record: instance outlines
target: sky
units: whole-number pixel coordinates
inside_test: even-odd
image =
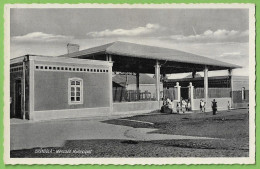
[[[32,54],[52,56],[58,56],[67,52],[66,47],[67,43],[76,43],[80,45],[80,50],[112,42],[117,40],[142,44],[162,47],[175,49],[197,54],[237,65],[243,66],[243,68],[234,70],[234,75],[248,75],[249,53],[249,32],[248,9],[150,9],[118,8],[114,9],[98,8],[69,8],[65,9],[59,8],[40,9],[24,8],[11,9],[10,23],[11,51],[11,58],[27,54]],[[210,72],[208,76],[226,75],[228,71],[219,71],[217,72]],[[170,75],[170,78],[179,78],[185,74],[175,75]]]

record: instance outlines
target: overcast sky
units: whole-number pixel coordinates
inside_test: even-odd
[[[248,31],[249,27],[248,18],[248,9],[103,9],[70,9],[11,9],[11,58],[27,54],[35,54],[53,56],[61,55],[67,52],[66,47],[67,42],[76,43],[80,44],[80,49],[84,49],[118,40],[156,46],[171,48],[193,53],[231,63],[243,66],[243,69],[234,70],[234,75],[248,75],[248,56],[249,51],[248,38]],[[224,72],[211,74],[214,75],[222,75]]]

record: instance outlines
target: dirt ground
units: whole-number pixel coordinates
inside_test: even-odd
[[[127,139],[117,139],[67,140],[61,147],[39,147],[30,149],[16,150],[11,151],[11,157],[16,158],[26,157],[31,158],[40,157],[44,158],[55,157],[73,157],[77,158],[92,157],[247,157],[249,152],[249,131],[248,112],[245,108],[238,110],[233,110],[230,112],[223,111],[214,116],[210,113],[186,114],[163,114],[155,113],[130,117],[121,119],[115,119],[103,121],[101,123],[112,124],[118,126],[127,126],[135,128],[150,128],[157,129],[151,132],[155,133],[173,135],[201,136],[215,138],[215,139],[183,139],[162,140],[162,139],[147,141],[142,141]]]

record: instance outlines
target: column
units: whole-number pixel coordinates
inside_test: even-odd
[[[29,112],[30,110],[29,115],[29,119],[32,120],[34,119],[34,102],[35,98],[33,97],[35,97],[34,92],[35,92],[34,87],[34,77],[35,79],[34,75],[35,77],[34,72],[34,60],[30,60],[29,57],[29,55],[26,61],[29,62],[29,66],[28,64],[29,70]]]
[[[208,68],[209,67],[205,66],[204,73],[204,101],[205,101],[207,105],[209,105],[208,100]]]
[[[140,75],[138,71],[136,74],[136,86],[137,96],[137,100],[140,100],[140,96],[139,87],[139,79]]]
[[[230,93],[231,101],[230,106],[232,109],[233,105],[233,74],[232,76],[233,72],[233,69],[228,69],[229,79],[230,79],[230,83],[231,95]]]
[[[156,87],[156,101],[160,101],[160,66],[158,60],[156,60],[155,69],[156,85],[155,83]]]
[[[106,61],[110,61],[111,63],[112,59],[112,56],[107,54],[106,55]]]
[[[113,64],[111,62],[111,66],[109,66],[109,72],[108,70],[109,76],[108,74],[109,78],[109,86],[108,90],[110,91],[109,94],[110,109],[109,115],[111,115],[113,112],[113,87],[112,72],[112,68]]]
[[[25,120],[26,116],[26,114],[25,107],[27,103],[26,102],[26,97],[25,99],[26,91],[26,87],[25,83],[26,79],[26,75],[25,68],[26,68],[25,63],[25,59],[23,62],[23,68],[22,79],[21,83],[22,81],[22,89],[21,87],[22,91],[22,108],[23,108],[22,112],[23,116],[23,120]]]
[[[181,100],[181,86],[179,86],[179,82],[176,82],[176,84],[175,88],[177,88],[177,102],[180,102]]]
[[[193,95],[194,91],[194,85],[193,87],[192,82],[190,82],[188,88],[189,86],[189,96],[190,100],[191,110],[195,109],[194,108],[194,93]]]

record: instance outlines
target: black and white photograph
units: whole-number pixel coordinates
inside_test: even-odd
[[[254,4],[197,4],[125,5],[80,4],[76,5],[42,4],[23,5],[13,4],[5,7],[5,68],[5,162],[11,164],[253,164],[255,160],[255,22]]]

